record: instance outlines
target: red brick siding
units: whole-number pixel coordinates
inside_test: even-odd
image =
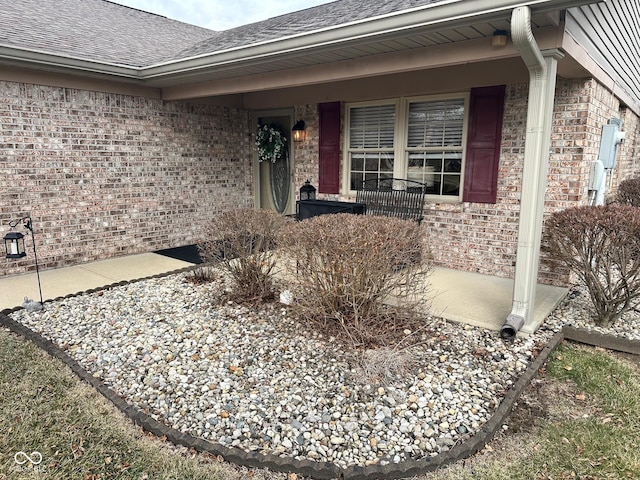
[[[244,204],[252,204],[251,151],[248,128],[248,112],[229,108],[169,102],[147,98],[0,81],[0,121],[2,128],[2,154],[0,158],[0,171],[2,186],[0,219],[5,233],[8,219],[30,214],[34,222],[39,261],[44,269],[120,255],[151,251],[197,241],[204,223],[213,213]],[[18,273],[33,268],[33,259],[29,256],[19,262],[3,260],[2,274]]]

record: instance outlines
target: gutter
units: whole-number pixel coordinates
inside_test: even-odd
[[[0,45],[0,62],[15,65],[20,65],[33,68],[34,64],[41,68],[45,66],[47,71],[53,71],[68,72],[70,70],[87,72],[95,75],[96,74],[115,76],[127,79],[140,80],[140,68],[138,67],[87,59],[66,55],[54,54],[42,51],[38,51],[9,46],[4,46]]]
[[[528,108],[520,210],[512,309],[500,331],[501,336],[506,339],[513,339],[519,330],[526,326],[532,331],[533,316],[534,310],[543,222],[544,202],[547,177],[552,118],[554,101],[557,65],[557,60],[563,56],[559,51],[554,50],[542,53],[537,44],[531,30],[531,10],[527,7],[518,7],[513,12],[511,20],[511,34],[514,45],[520,54],[530,73]]]

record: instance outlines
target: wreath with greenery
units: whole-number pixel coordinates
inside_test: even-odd
[[[274,125],[258,125],[258,129],[256,135],[256,139],[255,143],[258,154],[258,158],[260,162],[265,161],[270,161],[275,163],[287,156],[287,148],[286,144],[287,140],[282,130],[278,127]]]

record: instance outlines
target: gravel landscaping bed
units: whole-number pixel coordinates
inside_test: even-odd
[[[589,326],[588,297],[576,289],[535,334],[505,343],[498,333],[427,316],[424,331],[406,333],[421,340],[417,346],[351,353],[334,340],[307,329],[290,317],[284,305],[276,304],[253,308],[219,301],[226,287],[222,280],[195,286],[184,273],[134,283],[48,303],[42,312],[19,310],[9,316],[49,339],[132,404],[170,427],[228,446],[301,459],[332,462],[341,467],[390,463],[438,455],[477,432],[493,413],[506,392],[551,337],[562,325]],[[640,340],[640,320],[636,312],[619,322],[614,334]]]

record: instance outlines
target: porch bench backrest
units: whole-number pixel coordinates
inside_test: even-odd
[[[401,179],[376,179],[363,182],[362,189],[357,191],[356,201],[366,204],[366,215],[373,215],[393,217],[421,222],[423,218],[425,191],[425,184],[416,181]]]

